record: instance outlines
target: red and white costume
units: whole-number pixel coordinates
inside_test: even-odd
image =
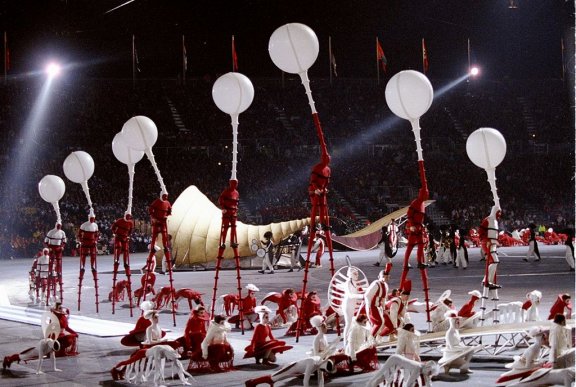
[[[205,339],[202,341],[201,346],[202,358],[208,361],[213,372],[233,370],[234,351],[227,339],[227,334],[231,331],[231,327],[225,320],[224,316],[221,316],[210,323]]]
[[[381,334],[382,336],[389,335],[393,335],[397,334],[397,329],[403,326],[404,324],[405,305],[407,301],[409,294],[401,294],[403,295],[393,298],[386,303],[386,308],[388,313],[384,314],[384,323],[385,327]]]
[[[317,329],[310,324],[310,319],[314,316],[322,316],[321,303],[319,296],[318,298],[317,292],[313,291],[306,295],[302,303],[302,309],[301,311],[302,319],[299,335],[308,334],[317,334]],[[290,327],[286,333],[286,335],[295,335],[297,329],[298,321],[295,321]]]
[[[93,213],[90,213],[88,221],[83,223],[80,227],[77,238],[80,243],[80,269],[78,291],[78,310],[80,310],[80,300],[82,283],[85,271],[86,257],[89,256],[90,260],[91,269],[95,285],[96,305],[96,310],[98,313],[98,289],[97,266],[97,244],[99,237],[99,231],[98,226],[95,221],[95,217]]]
[[[548,320],[554,319],[557,314],[563,314],[566,318],[570,318],[572,311],[572,307],[569,294],[559,294],[555,302],[551,308],[549,313]]]
[[[471,296],[470,300],[462,306],[458,312],[458,316],[466,319],[471,317],[475,315],[474,308],[475,304],[481,297],[481,295],[479,291],[475,290],[467,293],[471,295]]]
[[[126,213],[123,217],[115,220],[111,227],[111,230],[114,236],[114,264],[113,285],[113,289],[115,289],[120,257],[122,254],[123,260],[123,265],[127,278],[127,287],[131,310],[132,310],[132,297],[131,282],[130,278],[131,276],[129,256],[130,250],[130,237],[134,227],[134,222],[130,213]],[[114,307],[116,299],[113,299],[113,313],[114,311]]]
[[[253,284],[249,284],[245,287],[248,291],[247,296],[242,299],[240,303],[242,307],[242,315],[239,314],[232,317],[228,320],[230,323],[235,324],[238,329],[242,323],[242,329],[253,329],[253,323],[258,319],[258,315],[255,310],[257,305],[256,292],[260,290]],[[243,317],[242,321],[240,319],[241,315]]]
[[[59,322],[61,330],[58,338],[57,339],[60,345],[60,347],[56,354],[57,357],[66,356],[74,356],[78,354],[77,349],[77,345],[78,333],[71,328],[68,323],[69,310],[61,308],[58,302],[55,307],[51,311],[57,318]]]
[[[367,289],[364,295],[365,306],[366,314],[372,327],[371,333],[374,338],[381,335],[384,328],[384,313],[386,304],[388,289],[388,285],[384,279],[386,274],[384,271],[381,271],[377,280],[373,281]]]
[[[67,238],[65,233],[62,229],[62,225],[58,222],[53,229],[49,230],[44,240],[45,245],[50,249],[51,262],[50,263],[50,270],[54,284],[53,290],[55,293],[55,284],[57,280],[60,288],[60,301],[62,301],[63,293],[62,264],[62,254],[67,242]]]
[[[48,301],[50,297],[50,261],[49,250],[48,248],[44,248],[41,256],[37,258],[36,271],[35,277],[36,279],[36,287],[37,297],[42,305],[48,305]]]
[[[268,294],[261,302],[262,306],[265,302],[269,301],[277,303],[278,307],[276,311],[276,316],[278,316],[274,318],[275,322],[279,317],[281,320],[281,324],[285,324],[289,322],[293,322],[292,317],[295,316],[297,317],[297,296],[293,289],[289,288],[283,290],[281,294],[276,292]],[[289,314],[291,318],[288,317]]]
[[[481,241],[482,251],[484,252],[486,259],[486,266],[485,275],[483,281],[483,285],[491,290],[502,288],[498,285],[496,276],[497,272],[497,266],[499,262],[497,251],[498,237],[498,221],[501,215],[501,211],[497,206],[493,206],[490,215],[483,219],[479,231],[479,236]]]
[[[417,361],[421,361],[419,354],[420,350],[420,346],[419,339],[417,333],[409,331],[405,329],[399,329],[398,332],[398,341],[395,353],[403,356],[411,360]]]

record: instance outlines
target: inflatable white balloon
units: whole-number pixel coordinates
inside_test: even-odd
[[[63,166],[64,173],[67,178],[73,182],[80,184],[90,179],[94,172],[95,166],[93,159],[86,151],[74,151],[65,160]]]
[[[52,204],[57,216],[57,222],[61,225],[61,217],[59,207],[59,201],[63,196],[65,192],[65,184],[62,178],[58,176],[54,175],[47,175],[42,178],[38,184],[38,188],[41,198],[47,202]]]
[[[234,72],[230,72],[223,75],[217,79],[212,88],[212,96],[215,103],[220,110],[230,115],[237,115],[245,111],[252,103],[254,96],[254,88],[249,78],[240,73]]]
[[[488,180],[493,196],[495,206],[500,209],[499,199],[497,192],[495,170],[498,165],[502,162],[505,156],[507,147],[505,139],[501,133],[497,130],[492,128],[479,128],[468,137],[466,144],[466,151],[468,156],[473,163],[486,171]]]
[[[132,212],[133,185],[135,170],[135,164],[141,160],[144,155],[144,151],[136,150],[128,146],[122,132],[118,132],[115,136],[112,142],[112,149],[115,156],[119,161],[127,165],[129,176],[129,183],[128,204],[126,213],[131,214]]]
[[[136,116],[131,118],[124,124],[121,132],[124,140],[129,147],[136,150],[145,152],[157,176],[161,189],[161,193],[168,193],[165,186],[161,175],[155,160],[152,148],[156,142],[158,137],[158,131],[156,125],[150,118],[143,116]]]
[[[158,131],[156,125],[150,118],[143,116],[136,116],[129,119],[124,125],[122,129],[122,132],[127,145],[133,149],[145,152],[153,147],[157,140],[158,136]]]
[[[90,208],[90,214],[94,213],[88,185],[88,181],[93,175],[95,166],[93,158],[86,152],[82,151],[74,151],[64,160],[63,167],[64,173],[68,179],[73,182],[81,184],[83,190],[87,199],[88,204]]]
[[[387,84],[385,91],[385,95],[387,103],[391,111],[399,117],[410,121],[417,120],[428,111],[432,103],[434,94],[432,85],[426,76],[419,72],[412,70],[406,70],[398,73],[391,78]]]
[[[317,36],[311,28],[301,23],[290,23],[280,27],[274,31],[270,38],[268,47],[270,56],[274,64],[284,72],[295,74],[300,74],[307,71],[315,62],[319,53],[319,42]]]
[[[502,162],[505,156],[507,147],[506,142],[502,134],[497,130],[493,128],[480,128],[473,132],[468,138],[466,144],[466,152],[471,161],[477,166],[484,169],[494,169]]]
[[[137,163],[142,159],[144,155],[144,151],[137,150],[128,146],[127,142],[122,132],[118,132],[115,136],[112,142],[112,147],[113,153],[117,160],[123,163],[128,165],[132,164],[133,165]]]
[[[426,76],[419,72],[412,70],[406,70],[398,73],[391,78],[387,84],[385,91],[385,96],[387,104],[391,111],[399,117],[410,121],[415,138],[417,149],[418,160],[422,162],[423,158],[421,144],[419,120],[421,116],[427,112],[432,103],[434,94],[432,85]]]
[[[231,116],[233,133],[233,147],[232,154],[233,154],[231,180],[236,180],[237,152],[238,117],[240,113],[244,112],[252,103],[254,96],[254,88],[249,78],[242,74],[235,72],[230,72],[219,77],[214,84],[212,91],[212,96],[215,103],[218,108]]]

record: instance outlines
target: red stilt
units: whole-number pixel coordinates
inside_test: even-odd
[[[115,307],[116,299],[118,296],[116,292],[117,291],[116,286],[117,274],[119,265],[118,258],[118,253],[116,248],[115,246],[114,252],[115,254],[113,268],[113,276],[112,297],[112,314],[115,314]]]

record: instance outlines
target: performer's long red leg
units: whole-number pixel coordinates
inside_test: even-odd
[[[242,336],[244,333],[244,326],[243,322],[244,316],[243,312],[242,291],[241,280],[240,267],[238,247],[236,229],[236,224],[234,219],[231,225],[231,245],[233,249],[235,261],[237,277],[237,282],[238,298],[240,301],[238,306],[239,312],[239,318],[241,322],[240,327],[241,325],[241,330]]]
[[[150,252],[146,262],[146,270],[145,268],[146,273],[145,274],[150,272],[152,268],[152,260],[155,259],[155,251],[154,247],[156,242],[157,236],[157,234],[161,231],[157,229],[155,225],[153,225],[152,228],[152,237],[150,245]],[[143,301],[146,301],[147,291],[148,280],[148,276],[145,275],[145,278],[143,286]]]
[[[414,246],[414,244],[409,242],[406,247],[406,250],[404,260],[404,264],[402,273],[399,285],[399,288],[402,289],[405,281],[408,275],[409,267],[409,262],[410,256]]]
[[[429,295],[428,277],[427,272],[427,268],[423,265],[425,259],[424,257],[423,244],[419,244],[417,249],[417,255],[418,261],[420,268],[420,272],[423,285],[423,288],[425,296],[426,308],[427,317],[427,321],[430,325],[431,320],[430,318]]]
[[[130,313],[130,317],[133,317],[133,299],[131,283],[131,277],[130,262],[129,255],[130,249],[129,240],[128,240],[125,245],[124,250],[124,267],[127,278],[128,283],[127,288],[129,300]]]
[[[114,252],[113,276],[112,297],[112,314],[115,314],[115,306],[117,295],[116,283],[119,264],[119,259],[120,251],[121,247],[117,241],[115,241]]]
[[[95,300],[96,312],[99,313],[99,296],[98,275],[97,270],[96,251],[96,247],[91,248],[91,269],[95,285]]]
[[[331,235],[330,220],[329,218],[328,207],[327,205],[323,207],[326,212],[320,217],[325,219],[327,229],[325,234],[326,236],[326,242],[328,249],[329,254],[331,278],[333,278],[335,274],[335,267],[334,263],[332,242]],[[336,314],[335,320],[337,335],[340,336],[340,331],[339,316],[340,315]]]
[[[166,261],[168,268],[170,288],[170,299],[172,311],[173,321],[173,326],[176,327],[176,309],[174,293],[173,278],[172,265],[170,247],[170,241],[168,238],[167,230],[164,228],[162,232],[163,239],[164,243],[164,253]]]
[[[81,293],[82,283],[84,275],[85,269],[85,261],[86,257],[82,251],[83,248],[81,246],[80,251],[81,249],[80,266],[79,276],[78,293],[78,302],[77,300],[78,306],[78,311],[80,311],[81,297]]]
[[[218,254],[215,271],[215,275],[213,291],[211,313],[211,319],[213,319],[215,315],[216,298],[218,286],[219,274],[221,266],[221,262],[223,258],[223,254],[225,249],[225,241],[228,229],[228,227],[224,220],[222,222],[221,229]]]
[[[300,298],[299,317],[298,315],[296,334],[296,341],[298,343],[301,329],[304,325],[303,324],[304,315],[303,317],[303,308],[307,286],[311,252],[313,241],[315,237],[316,233],[316,220],[315,222],[317,209],[315,205],[313,205],[311,211],[311,218],[310,233],[308,241],[306,260],[304,268],[303,286]]]

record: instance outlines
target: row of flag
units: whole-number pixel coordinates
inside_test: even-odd
[[[388,61],[381,43],[378,37],[376,37],[376,67],[378,80],[380,76],[380,69],[384,74],[387,73]],[[10,59],[10,50],[8,44],[7,34],[5,31],[3,35],[4,51],[4,73],[5,77],[11,66]],[[329,37],[329,54],[330,80],[333,76],[338,77],[337,69],[336,58],[332,50],[332,46],[331,37]],[[141,72],[137,49],[136,48],[136,40],[135,35],[132,35],[132,47],[133,77],[136,72]],[[422,61],[422,73],[427,74],[429,70],[429,58],[424,37],[421,41]],[[231,56],[232,72],[238,72],[238,57],[235,44],[235,38],[232,34],[231,43]],[[182,34],[182,71],[184,78],[188,69],[188,61],[185,38]],[[561,38],[562,66],[562,75],[564,79],[566,68],[564,54],[564,40]],[[468,54],[470,57],[470,43],[468,40]]]

